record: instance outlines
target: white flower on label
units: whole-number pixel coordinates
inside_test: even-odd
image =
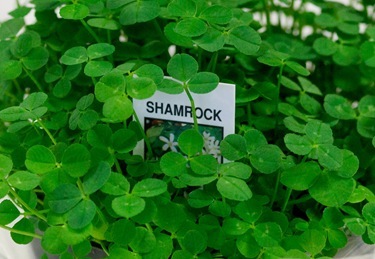
[[[169,135],[169,139],[168,139],[164,136],[159,136],[159,138],[162,142],[166,143],[162,146],[162,150],[164,151],[167,151],[169,149],[174,152],[177,152],[176,145],[177,147],[178,143],[174,141],[175,136],[173,135],[175,134],[170,133]]]
[[[221,154],[220,149],[220,145],[219,140],[215,140],[210,143],[210,148],[208,153],[212,155],[216,158],[218,158],[220,155]]]
[[[204,143],[207,144],[212,143],[210,142],[215,141],[215,137],[210,135],[210,132],[208,132],[204,131],[203,134]]]
[[[219,160],[220,162],[220,153],[221,155],[220,148],[220,144],[218,139],[217,141],[215,137],[210,135],[210,132],[208,132],[204,131],[203,134],[204,143],[204,147],[202,151],[203,154],[209,154],[213,156]]]

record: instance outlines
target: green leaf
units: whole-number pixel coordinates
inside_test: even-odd
[[[340,230],[333,229],[329,229],[327,232],[327,236],[328,240],[332,247],[337,248],[344,248],[346,245],[348,241],[347,235],[342,231]]]
[[[78,20],[83,19],[89,15],[90,11],[88,7],[85,5],[76,3],[74,4],[66,5],[60,9],[60,13],[61,17],[65,19]]]
[[[231,163],[227,163],[220,165],[219,170],[219,174],[223,176],[229,176],[242,179],[245,180],[249,179],[250,175],[251,175],[252,171],[251,167],[243,163],[239,162],[229,162]]]
[[[360,59],[359,55],[359,51],[357,47],[344,45],[343,46],[342,44],[338,46],[338,50],[334,53],[333,57],[333,61],[338,65],[343,66],[348,66],[355,63]]]
[[[135,236],[131,242],[129,244],[130,248],[138,253],[148,253],[152,251],[155,248],[156,244],[156,239],[154,233],[143,227],[136,227],[136,232]]]
[[[252,153],[256,150],[257,147],[268,144],[266,139],[262,132],[256,129],[251,129],[247,131],[246,132],[244,135],[245,141],[246,139],[247,152],[251,154]]]
[[[0,154],[0,179],[2,179],[6,177],[11,171],[13,167],[13,161],[8,157],[2,154]]]
[[[312,120],[307,123],[307,124],[305,128],[305,132],[307,137],[315,144],[332,144],[333,140],[332,131],[329,125],[317,120]]]
[[[122,95],[118,96],[117,96],[107,99],[103,107],[103,115],[111,122],[120,122],[124,121],[132,116],[133,112],[133,106],[131,101],[126,96]]]
[[[202,151],[204,145],[204,141],[203,138],[199,132],[194,129],[188,129],[181,133],[177,141],[178,141],[178,145],[182,152],[183,152],[189,156],[193,156]]]
[[[61,65],[57,64],[54,65],[48,68],[47,69],[46,73],[44,75],[44,79],[47,83],[51,83],[59,79],[63,76],[63,70]]]
[[[25,99],[23,101],[20,105],[20,107],[22,107],[28,110],[32,110],[37,108],[42,105],[46,101],[48,97],[47,94],[46,94],[42,92],[34,92],[36,93],[32,93]]]
[[[187,216],[184,207],[178,204],[172,202],[168,202],[164,204],[163,203],[159,204],[157,204],[157,212],[153,220],[156,225],[162,229],[170,233],[176,233],[179,228],[183,225],[186,220]]]
[[[44,66],[48,62],[49,56],[49,52],[43,47],[35,47],[37,48],[33,48],[28,54],[28,55],[23,58],[22,61],[25,67],[30,70],[33,71],[37,70]]]
[[[137,23],[146,22],[151,20],[157,17],[159,14],[161,10],[158,2],[156,1],[145,0],[142,0],[138,1],[127,1],[129,4],[126,5],[122,10],[120,14],[119,20],[122,25],[129,25]]]
[[[183,82],[187,81],[195,75],[198,71],[198,64],[196,60],[191,56],[186,54],[177,54],[172,57],[168,63],[167,68],[168,74],[174,78]]]
[[[144,65],[143,65],[135,71],[133,72],[139,77],[144,77],[152,79],[155,83],[156,84],[158,85],[163,82],[164,76],[163,70],[158,66],[153,64],[146,64]]]
[[[151,178],[147,178],[149,179],[144,179],[136,183],[133,188],[132,193],[134,195],[141,197],[152,197],[157,196],[167,191],[167,185],[164,181],[157,179]]]
[[[356,114],[354,110],[351,106],[347,99],[341,96],[334,94],[329,94],[325,96],[324,101],[324,107],[327,113],[331,116],[338,119],[347,120],[354,119],[356,118]]]
[[[13,203],[13,202],[7,199],[4,199],[0,204],[0,224],[3,225],[7,225],[17,219],[20,215],[20,213],[16,206]]]
[[[22,71],[22,64],[19,62],[21,61],[13,60],[8,60],[0,62],[0,79],[1,81],[17,79],[16,78],[21,75]]]
[[[290,116],[289,116],[285,118],[284,118],[283,122],[284,122],[285,127],[292,131],[297,133],[304,134],[305,132],[305,125],[300,124],[294,117]]]
[[[13,227],[14,230],[23,231],[27,233],[31,233],[31,234],[35,233],[35,228],[33,223],[30,219],[26,218],[23,218],[19,220]],[[11,232],[11,236],[13,241],[18,244],[24,244],[22,245],[28,244],[34,239],[32,238],[34,237],[16,233],[15,232]]]
[[[25,24],[23,17],[21,18],[10,19],[6,21],[1,23],[0,32],[0,40],[6,40],[4,39],[15,37]]]
[[[363,43],[360,48],[360,53],[361,57],[366,65],[370,67],[375,67],[375,46],[374,42],[367,41]]]
[[[329,14],[325,13],[321,13],[320,15],[316,16],[314,20],[316,24],[323,28],[329,28],[336,27],[338,24],[338,20],[333,16]]]
[[[91,157],[90,153],[85,146],[81,144],[76,143],[71,145],[65,150],[65,151],[62,157],[62,169],[71,176],[77,178],[82,176],[86,174],[90,167],[91,163]]]
[[[224,197],[233,200],[240,201],[244,201],[249,199],[252,197],[252,193],[246,182],[240,179],[228,176],[224,176],[218,179],[217,184],[216,184],[218,192]]]
[[[310,75],[310,72],[304,67],[303,66],[296,62],[287,60],[286,62],[285,60],[285,65],[300,75],[306,76]]]
[[[346,203],[354,191],[356,182],[351,178],[342,178],[332,173],[328,172],[324,172],[319,176],[313,186],[309,188],[309,192],[312,197],[317,201],[325,206],[338,207]]]
[[[168,4],[167,8],[169,15],[173,16],[190,17],[194,16],[196,13],[196,9],[197,7],[194,1],[190,0],[173,0]]]
[[[201,253],[205,251],[207,247],[207,237],[203,235],[200,231],[196,230],[193,229],[186,232],[183,237],[179,238],[179,243],[181,246],[183,250],[190,252],[190,253],[195,255]]]
[[[342,150],[330,144],[323,144],[319,146],[317,150],[318,160],[321,165],[330,170],[336,170],[341,167],[342,167],[343,163],[343,155]]]
[[[168,152],[161,157],[160,161],[160,165],[161,169],[165,175],[172,177],[180,176],[182,174],[186,174],[187,172],[186,166],[187,162],[187,160],[182,154],[174,152]]]
[[[321,105],[318,101],[307,94],[303,93],[301,93],[300,96],[300,103],[303,108],[308,112],[311,114],[315,115],[320,113],[321,111]]]
[[[210,195],[205,191],[203,190],[197,189],[189,193],[188,200],[189,205],[194,208],[202,208],[208,206],[214,202],[214,197]]]
[[[155,92],[157,88],[156,84],[155,83],[152,79],[144,77],[139,77],[137,78],[133,78],[128,81],[127,89],[127,93],[132,97],[136,99],[146,99],[152,96]]]
[[[164,29],[164,33],[167,39],[174,44],[178,45],[176,46],[181,46],[189,48],[193,47],[193,43],[194,44],[191,38],[183,36],[175,32],[176,23],[175,22],[171,22],[165,26]]]
[[[58,82],[55,86],[53,90],[54,97],[55,96],[59,98],[63,98],[67,96],[70,92],[72,87],[71,82],[65,78],[60,79]]]
[[[108,231],[114,243],[120,245],[125,246],[129,244],[134,238],[136,234],[136,230],[135,225],[132,221],[125,219],[120,219],[112,224]],[[123,234],[126,233],[126,235]]]
[[[4,109],[0,111],[0,119],[4,121],[16,121],[28,116],[29,114],[24,108],[17,106],[13,106]]]
[[[316,162],[310,161],[308,162],[302,163],[290,168],[282,172],[280,180],[282,184],[294,190],[298,190],[300,191],[309,189],[314,183],[317,178],[322,172],[319,166]]]
[[[268,51],[266,53],[261,56],[257,58],[258,62],[259,62],[266,65],[273,67],[279,67],[283,66],[284,62],[281,58],[274,54],[274,52]]]
[[[28,170],[29,170],[34,173],[39,174],[44,174],[56,168],[56,159],[54,155],[51,150],[44,146],[40,145],[37,145],[33,146],[27,151],[26,156],[25,164]]]
[[[18,171],[8,177],[7,180],[10,185],[17,189],[26,191],[34,189],[35,187],[39,185],[40,179],[38,175],[25,171]]]
[[[110,175],[109,179],[105,183],[100,190],[104,193],[112,195],[117,195],[115,196],[123,195],[127,194],[130,190],[130,184],[126,178],[122,174],[118,173],[113,173],[113,171]]]
[[[84,191],[86,195],[89,195],[95,192],[104,186],[105,183],[107,182],[111,175],[111,170],[110,166],[107,162],[101,161],[100,160],[97,167],[93,168],[91,168],[89,172],[84,177],[82,186]]]
[[[232,161],[241,159],[242,158],[246,155],[247,151],[246,141],[244,137],[236,134],[230,134],[223,139],[220,144],[220,148],[222,156],[227,159]]]
[[[267,174],[273,173],[279,169],[281,165],[283,154],[279,147],[278,146],[269,144],[270,145],[264,145],[257,148],[251,156],[250,159],[252,166],[262,173]]]
[[[143,259],[163,258],[169,258],[172,253],[173,249],[173,242],[170,238],[170,236],[162,233],[154,233],[157,242],[154,248],[151,252],[148,253],[143,255]]]
[[[67,50],[60,59],[60,63],[64,64],[65,65],[74,65],[83,63],[88,61],[87,49],[81,46],[76,46],[78,47],[73,47]]]
[[[356,235],[363,235],[366,231],[366,222],[361,218],[344,218],[344,221],[346,225],[351,232]]]
[[[115,50],[115,48],[113,45],[106,43],[99,43],[91,45],[87,48],[87,54],[89,59],[95,59],[107,56],[113,54]]]
[[[323,250],[326,245],[326,239],[325,235],[321,232],[317,230],[313,229],[307,229],[299,238],[299,243],[303,248],[304,249],[312,255],[314,256],[318,254]]]
[[[363,206],[362,211],[363,216],[367,223],[371,224],[375,224],[375,202],[369,202]]]
[[[280,81],[282,85],[283,85],[288,88],[295,91],[301,91],[301,87],[296,83],[287,77],[286,76],[282,76]]]
[[[189,80],[188,85],[189,89],[191,92],[199,94],[203,94],[208,93],[212,91],[218,86],[219,82],[219,78],[216,74],[208,72],[200,72],[196,74]]]
[[[320,55],[324,56],[328,56],[332,55],[337,51],[337,47],[336,43],[331,40],[331,39],[323,37],[320,37],[316,39],[313,44],[313,49]]]
[[[211,155],[202,155],[194,157],[190,160],[190,166],[193,172],[199,175],[211,175],[217,173],[218,165],[217,159],[215,158]]]
[[[252,199],[238,203],[234,208],[234,212],[243,220],[249,223],[253,223],[257,221],[261,216],[263,212],[263,208],[259,201],[253,198]]]
[[[255,30],[248,26],[239,26],[229,31],[228,39],[230,44],[234,45],[240,52],[246,55],[253,55],[259,50],[261,42],[261,38],[257,32]]]
[[[232,18],[232,10],[223,6],[217,5],[212,5],[202,11],[199,17],[205,20],[209,23],[221,24],[225,24],[229,23]]]
[[[122,153],[127,153],[131,151],[136,147],[137,141],[136,136],[134,131],[129,129],[120,129],[115,132],[111,137],[111,142],[113,143],[113,147],[117,152]]]
[[[339,176],[346,178],[348,178],[353,177],[359,168],[359,160],[357,156],[352,152],[349,150],[347,150],[343,149],[342,151],[341,149],[343,160],[343,162],[341,166],[335,170]]]
[[[121,27],[120,22],[119,24],[116,20],[105,18],[93,18],[88,20],[87,21],[88,25],[89,25],[92,27],[94,27],[108,30],[112,30],[114,31],[120,29]]]
[[[236,218],[227,218],[225,219],[224,219],[222,227],[224,232],[229,235],[238,236],[245,234],[250,228],[251,225],[248,223]]]
[[[254,231],[254,237],[257,243],[262,247],[273,247],[278,245],[282,238],[282,230],[280,226],[274,222],[264,222],[266,223],[261,223],[256,225]]]
[[[112,207],[115,212],[120,216],[127,218],[130,218],[137,215],[142,212],[145,208],[145,200],[139,197],[134,195],[126,194],[126,195],[115,198],[112,202]]]
[[[61,184],[56,188],[54,190],[49,197],[49,201],[48,204],[53,212],[58,213],[65,213],[67,212],[77,205],[82,199],[83,198],[81,193],[79,189],[74,185],[69,183],[64,183],[66,184]]]
[[[185,184],[191,186],[200,186],[208,184],[216,180],[217,179],[217,175],[199,175],[192,172],[188,172],[190,173],[180,175],[179,179]]]
[[[362,97],[358,104],[358,109],[361,115],[362,116],[366,117],[375,118],[375,96],[373,95],[367,95],[363,97]]]
[[[85,75],[89,76],[90,77],[97,77],[102,76],[106,74],[112,70],[113,66],[111,62],[105,61],[97,61],[93,60],[95,61],[90,61],[85,65],[84,70]]]
[[[33,47],[33,39],[31,35],[32,34],[23,33],[17,38],[15,42],[11,45],[10,50],[12,53],[16,58],[20,58],[26,56],[30,51]]]
[[[67,215],[68,225],[70,227],[73,229],[81,229],[89,225],[93,220],[96,214],[97,208],[95,204],[92,200],[83,200],[79,202],[77,206],[70,210]]]
[[[210,52],[214,52],[219,50],[223,48],[225,43],[225,38],[224,33],[212,27],[208,27],[206,32],[202,35],[194,38],[193,42],[203,49]]]
[[[177,23],[174,29],[176,33],[186,37],[195,37],[199,36],[203,34],[207,31],[207,27],[206,23],[202,20],[198,18],[194,17],[190,17],[184,19]]]
[[[373,138],[375,135],[375,118],[371,118],[362,116],[359,116],[357,122],[357,130],[360,135],[366,138]]]
[[[41,244],[42,248],[46,251],[52,254],[61,254],[67,250],[68,246],[63,241],[61,237],[64,233],[62,227],[57,226],[53,226],[48,228],[47,228],[42,237]]]
[[[159,86],[158,84],[158,90],[165,93],[172,94],[179,94],[183,92],[184,92],[184,88],[182,84],[181,83],[174,80],[169,79],[165,78]]]
[[[78,121],[78,127],[82,130],[88,130],[95,126],[98,120],[99,120],[99,116],[97,112],[93,110],[89,109],[88,110],[81,112],[81,115]]]
[[[209,212],[213,215],[218,217],[222,217],[224,218],[228,217],[231,213],[231,207],[228,203],[221,201],[215,200],[209,207]]]
[[[258,256],[260,252],[261,248],[257,243],[252,233],[250,231],[240,236],[236,241],[236,246],[240,253],[247,258],[254,258]]]
[[[95,95],[99,102],[104,102],[107,100],[112,97],[118,96],[124,93],[125,89],[125,79],[123,75],[121,73],[113,71],[113,72],[108,73],[101,78],[99,82],[95,85]]]

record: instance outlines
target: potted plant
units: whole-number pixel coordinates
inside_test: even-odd
[[[45,255],[58,255],[62,258],[85,258],[96,246],[109,258],[332,258],[340,248],[345,248],[349,235],[362,236],[364,243],[375,243],[375,87],[375,42],[374,11],[369,0],[347,4],[324,0],[296,1],[238,0],[234,1],[168,0],[32,0],[30,4],[19,7],[10,13],[13,18],[0,25],[0,197],[8,197],[0,203],[0,227],[9,230],[15,243],[27,244],[35,238],[40,239]],[[150,139],[140,125],[132,104],[133,100],[149,98],[157,91],[173,94],[185,92],[194,104],[191,92],[204,94],[214,89],[219,81],[236,84],[236,134],[227,135],[220,143],[220,155],[227,160],[222,164],[211,154],[201,153],[207,139],[199,130],[197,115],[193,109],[194,125],[182,131],[177,139],[162,139],[166,145],[160,157],[156,157],[151,148]],[[147,153],[144,158],[132,152],[140,140],[145,140]],[[26,26],[23,19],[31,10],[35,11],[36,23]]]

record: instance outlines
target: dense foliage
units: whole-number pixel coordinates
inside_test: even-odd
[[[0,31],[0,197],[10,197],[0,203],[0,227],[8,229],[16,243],[25,244],[38,237],[46,254],[57,254],[64,258],[85,258],[94,246],[101,247],[110,258],[313,258],[331,257],[346,245],[348,235],[361,235],[366,243],[375,243],[375,45],[374,8],[371,0],[353,1],[351,5],[321,0],[236,0],[230,1],[174,0],[33,0],[29,5],[19,7],[11,12],[12,19],[2,23]],[[193,126],[183,130],[177,139],[163,137],[165,149],[171,148],[160,159],[156,159],[132,106],[132,100],[149,98],[158,90],[171,94],[186,93],[194,105],[191,93],[205,94],[215,89],[219,81],[236,84],[236,133],[224,138],[215,152],[227,160],[221,165],[212,153],[202,152],[210,136],[201,132],[195,116]],[[131,152],[142,138],[149,148],[145,159]],[[26,26],[23,19],[30,11],[35,11],[36,22]]]

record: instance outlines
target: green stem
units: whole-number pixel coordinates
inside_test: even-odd
[[[271,26],[270,13],[268,5],[268,0],[262,0],[264,7],[266,18],[266,25],[267,31],[270,31]]]
[[[92,37],[99,43],[101,42],[100,38],[98,36],[92,28],[88,25],[84,19],[80,19],[80,20],[82,24]]]
[[[194,123],[194,127],[199,133],[198,123],[196,113],[196,109],[194,100],[187,86],[185,85],[184,84],[184,89],[190,101],[191,106],[192,110],[192,114]]]
[[[23,209],[27,210],[28,211],[33,215],[37,216],[40,219],[46,222],[47,222],[47,218],[42,214],[38,211],[34,209],[31,208],[17,193],[13,190],[11,186],[9,186],[9,189],[10,193],[13,197],[16,200],[22,205]]]
[[[277,194],[279,187],[281,173],[280,170],[277,174],[277,177],[275,185],[274,191],[271,202],[270,203],[270,208],[272,208],[274,203],[276,199]]]
[[[39,91],[44,92],[43,88],[42,86],[30,71],[28,71],[28,69],[23,66],[23,69],[28,76],[34,83],[37,87]]]
[[[47,134],[54,145],[58,144],[57,143],[57,142],[49,130],[45,126],[39,118],[38,123],[43,129]]]
[[[154,156],[151,145],[150,141],[147,136],[143,129],[142,128],[141,132],[147,148],[147,158],[152,158]],[[138,115],[137,117],[137,113],[134,110],[133,116],[135,120],[141,128],[141,124]]]
[[[280,211],[285,212],[287,206],[292,192],[292,189],[290,188],[288,188],[286,192],[285,198],[284,201],[282,208],[282,210]]]
[[[100,245],[101,248],[106,254],[107,255],[109,256],[110,255],[108,250],[105,245],[104,245],[102,241],[96,239],[92,239],[92,241]]]
[[[115,166],[118,173],[123,174],[121,167],[118,160],[115,156],[114,154],[113,154]]]
[[[303,203],[311,199],[312,197],[309,195],[307,195],[299,199],[289,201],[289,203],[288,201],[289,205],[293,205]]]
[[[42,239],[42,236],[35,233],[32,233],[16,229],[12,228],[2,225],[0,225],[0,228],[2,228],[10,232],[17,234],[23,235],[25,236],[29,236],[35,238]]]
[[[210,61],[207,67],[207,71],[211,72],[215,72],[218,58],[218,53],[216,50],[212,56]]]
[[[280,101],[281,82],[281,79],[283,74],[283,70],[285,65],[283,64],[280,68],[278,76],[277,87],[277,95],[275,105],[275,129],[274,134],[276,138],[278,126],[279,120],[279,113],[278,108]]]
[[[249,101],[246,106],[246,111],[247,115],[248,125],[250,125],[251,119],[251,105]]]

